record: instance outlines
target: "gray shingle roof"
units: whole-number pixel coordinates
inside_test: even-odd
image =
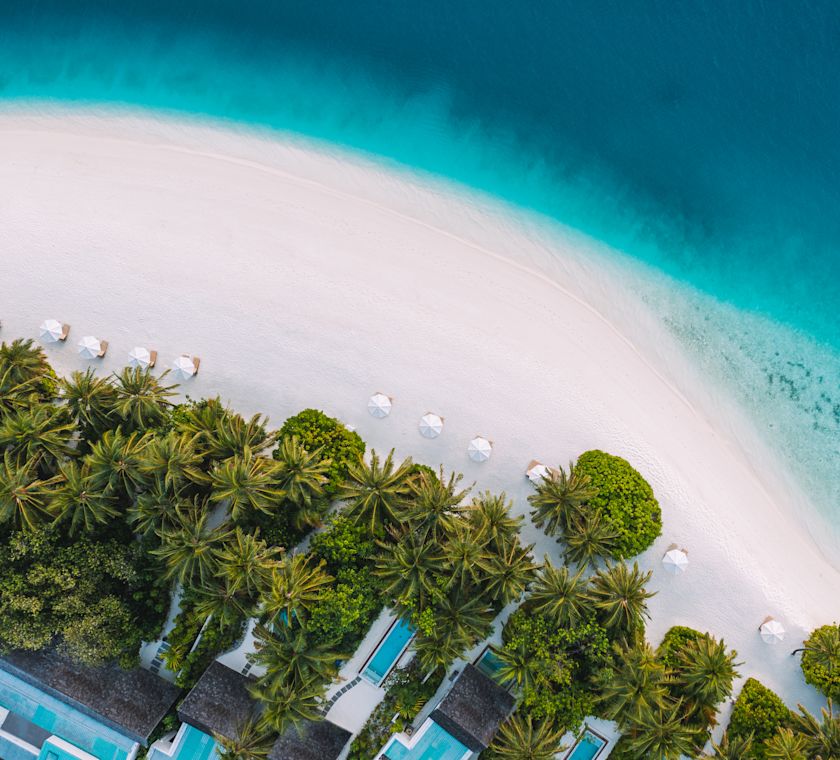
[[[335,760],[339,755],[351,736],[350,732],[325,719],[321,721],[307,722],[302,725],[300,733],[293,728],[289,730],[278,739],[273,746],[268,756],[268,760]]]
[[[510,713],[514,705],[514,698],[504,689],[471,665],[467,665],[453,686],[430,717],[454,737],[476,753],[484,750],[492,741],[500,725]]]
[[[229,739],[235,738],[240,727],[251,715],[254,708],[254,703],[246,687],[252,681],[247,677],[214,660],[178,708],[178,714],[181,720],[208,734],[217,733]]]
[[[178,687],[142,668],[124,670],[115,664],[96,667],[81,665],[52,650],[35,651],[15,651],[0,658],[0,668],[134,740],[145,745],[152,732],[174,703],[181,691]]]

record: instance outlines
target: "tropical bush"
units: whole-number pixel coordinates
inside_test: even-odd
[[[748,678],[737,699],[729,722],[728,731],[730,739],[744,739],[751,736],[753,740],[751,751],[745,757],[765,760],[765,741],[771,739],[780,728],[790,727],[792,722],[791,712],[777,695],[754,678]]]
[[[280,439],[296,436],[307,451],[311,453],[318,451],[321,458],[331,462],[327,473],[328,481],[326,488],[328,495],[334,495],[346,477],[348,466],[365,452],[365,443],[358,434],[347,429],[339,420],[329,417],[321,411],[313,409],[306,409],[285,421],[279,432]]]
[[[679,662],[679,657],[688,645],[700,639],[703,635],[701,632],[691,628],[682,626],[673,626],[665,634],[657,650],[657,658],[668,668],[673,669],[677,667]]]
[[[660,507],[649,484],[625,459],[597,450],[592,450],[580,455],[575,468],[588,478],[595,494],[587,499],[588,506],[601,512],[617,536],[612,553],[614,558],[629,558],[648,548],[661,533],[662,525]]]
[[[804,643],[804,649],[801,659],[801,668],[806,682],[818,689],[828,698],[840,701],[840,626],[835,623],[816,628]]]

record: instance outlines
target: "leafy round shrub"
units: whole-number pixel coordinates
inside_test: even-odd
[[[682,626],[673,626],[665,634],[657,650],[657,655],[660,661],[669,669],[673,670],[678,666],[680,654],[688,645],[699,640],[703,635],[701,632],[691,628]]]
[[[840,627],[835,623],[815,629],[804,643],[804,650],[801,660],[801,668],[807,683],[815,687],[827,697],[833,700],[840,700]]]
[[[597,494],[588,501],[589,506],[600,511],[609,525],[618,536],[613,554],[615,559],[625,559],[636,555],[648,548],[661,533],[662,525],[660,507],[649,484],[625,459],[597,450],[584,452],[577,460],[576,470],[590,477],[592,486],[597,489]]]
[[[321,457],[332,461],[328,473],[328,482],[325,489],[328,495],[334,495],[346,476],[348,464],[356,461],[365,451],[365,443],[357,433],[349,430],[338,420],[330,417],[321,411],[313,409],[306,409],[285,421],[279,432],[279,438],[296,435],[306,450],[312,452],[321,447]]]
[[[728,730],[731,737],[744,738],[753,734],[753,746],[750,756],[759,760],[765,757],[765,741],[775,735],[778,729],[789,725],[791,718],[791,712],[776,694],[755,679],[749,678],[745,683],[736,701],[731,717]]]

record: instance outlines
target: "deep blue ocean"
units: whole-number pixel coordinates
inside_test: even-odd
[[[662,313],[679,335],[694,335],[697,356],[755,407],[778,448],[800,450],[792,461],[826,503],[840,504],[840,358],[840,4],[834,0],[526,0],[357,0],[145,0],[0,0],[0,100],[50,99],[146,106],[296,132],[451,178],[564,222],[738,310],[713,328]],[[763,317],[780,328],[779,334],[750,332],[746,315]],[[725,332],[727,345],[710,345]]]

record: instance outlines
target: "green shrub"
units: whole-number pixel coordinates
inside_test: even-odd
[[[348,656],[354,651],[383,606],[379,582],[368,569],[359,569],[347,568],[337,574],[336,585],[323,591],[306,624],[308,632],[315,642],[325,643],[333,643],[338,652]]]
[[[692,628],[681,626],[674,626],[666,632],[657,650],[657,655],[659,659],[667,668],[672,670],[677,667],[679,660],[680,653],[684,650],[687,645],[700,639],[704,634]]]
[[[339,420],[329,417],[321,411],[313,409],[307,409],[285,421],[279,432],[280,438],[296,435],[306,450],[311,452],[321,447],[321,458],[332,460],[328,475],[328,483],[325,490],[329,496],[334,495],[346,476],[348,464],[357,460],[365,452],[365,443],[358,434],[347,429]]]
[[[812,631],[809,637],[805,642],[800,665],[805,678],[806,682],[815,687],[828,698],[836,701],[840,699],[840,627],[836,623],[822,626]]]
[[[191,689],[205,671],[217,657],[233,648],[240,640],[244,634],[247,621],[244,617],[231,625],[218,624],[215,618],[211,618],[210,622],[201,634],[201,638],[195,649],[186,655],[182,667],[175,680],[176,684],[185,689]]]
[[[649,484],[625,459],[597,450],[584,452],[578,459],[576,467],[580,473],[589,475],[592,484],[597,490],[597,495],[589,500],[589,506],[598,509],[618,536],[613,556],[618,559],[625,559],[636,555],[648,548],[661,533],[661,510]]]
[[[338,575],[343,569],[364,567],[373,563],[377,550],[376,543],[370,536],[366,526],[356,524],[353,519],[339,513],[331,518],[325,531],[313,535],[310,546],[312,552],[317,558],[325,560],[327,571],[334,576]]]
[[[789,726],[791,719],[790,711],[778,696],[772,691],[753,678],[749,678],[745,683],[737,699],[729,722],[728,731],[731,737],[744,738],[752,733],[754,738],[752,751],[750,757],[761,760],[766,756],[764,742],[775,734],[779,728]]]

